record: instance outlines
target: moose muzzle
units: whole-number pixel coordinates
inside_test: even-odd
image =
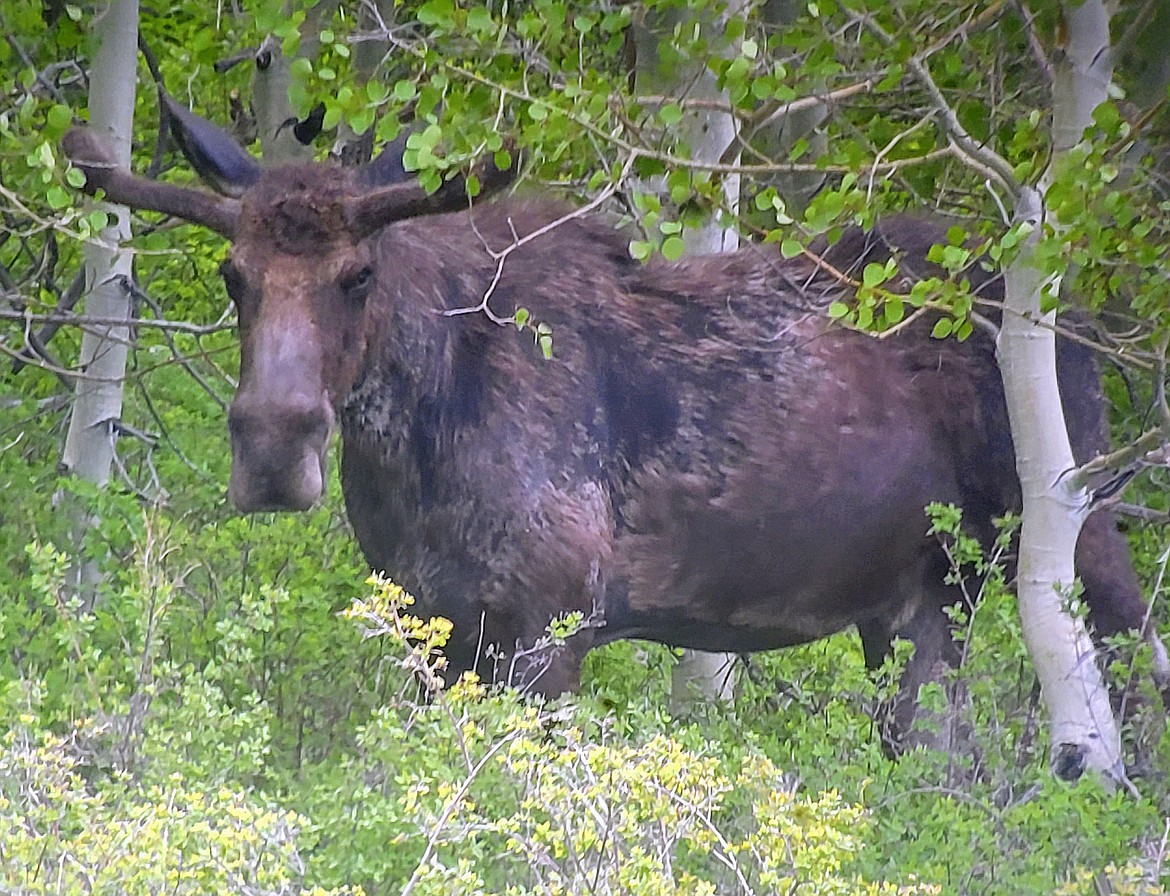
[[[242,392],[232,404],[229,415],[232,452],[232,467],[229,486],[229,498],[239,510],[246,513],[269,511],[301,511],[309,509],[322,494],[325,482],[328,441],[333,428],[334,415],[324,396],[290,395],[278,402],[269,400],[260,401]]]

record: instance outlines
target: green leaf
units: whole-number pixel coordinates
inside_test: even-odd
[[[793,258],[803,253],[803,245],[796,239],[788,238],[781,241],[781,253],[784,258]]]
[[[872,288],[877,286],[886,281],[888,277],[885,265],[874,263],[868,263],[864,269],[863,274],[863,285]]]
[[[932,336],[939,339],[946,338],[952,333],[953,327],[953,321],[949,318],[942,318],[937,321],[932,330]]]
[[[454,18],[455,6],[453,0],[429,0],[417,10],[416,17],[421,24],[442,27],[454,27]]]
[[[662,255],[669,260],[676,260],[684,254],[686,247],[684,240],[679,236],[670,236],[663,242],[661,250]]]
[[[408,102],[414,98],[417,92],[417,88],[414,82],[410,80],[403,79],[398,81],[394,84],[393,91],[394,96],[397,101],[403,103]]]
[[[376,110],[372,107],[367,107],[349,116],[349,123],[354,132],[359,135],[364,134],[373,125],[376,115]]]
[[[52,145],[47,142],[41,142],[34,153],[29,159],[31,166],[38,166],[48,169],[54,169],[56,162]]]
[[[637,240],[632,240],[629,245],[629,253],[635,260],[642,261],[646,260],[650,255],[653,248],[652,244],[647,241]]]
[[[903,77],[904,71],[902,64],[891,65],[887,73],[878,83],[875,88],[877,92],[885,92],[893,89],[899,85]]]
[[[838,301],[834,301],[829,307],[828,311],[830,318],[836,320],[844,318],[850,313],[850,306],[844,302]]]
[[[886,299],[884,306],[884,312],[885,318],[888,324],[895,324],[901,321],[904,317],[905,310],[903,300],[896,296],[891,296]]]
[[[553,339],[551,327],[545,323],[539,323],[536,328],[537,340],[544,358],[548,360],[552,358],[553,348]]]
[[[58,210],[68,207],[72,204],[72,195],[59,185],[52,185],[46,193],[46,199],[51,208]]]
[[[55,104],[48,110],[46,122],[46,136],[54,139],[64,134],[71,124],[73,117],[72,111],[67,105]]]
[[[467,20],[467,29],[477,32],[487,32],[494,29],[494,23],[490,11],[484,7],[475,7],[468,11]]]

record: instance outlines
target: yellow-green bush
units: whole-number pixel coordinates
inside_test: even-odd
[[[297,850],[297,834],[304,821],[291,812],[269,806],[249,794],[223,787],[206,791],[176,774],[166,785],[139,786],[128,776],[115,774],[90,783],[78,753],[79,739],[66,740],[50,734],[13,730],[0,742],[0,890],[9,896],[116,896],[248,893],[257,896],[284,894],[324,896],[325,890],[301,887],[303,865]],[[91,736],[99,732],[79,731],[79,736]]]

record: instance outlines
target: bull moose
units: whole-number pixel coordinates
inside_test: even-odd
[[[386,572],[416,596],[419,608],[455,623],[447,654],[452,672],[474,668],[492,644],[503,658],[522,656],[555,616],[578,610],[595,620],[560,649],[514,669],[520,683],[548,694],[575,687],[585,651],[614,639],[637,638],[711,651],[751,652],[803,643],[856,625],[869,666],[879,665],[897,635],[917,645],[901,684],[909,696],[953,654],[944,607],[958,601],[938,539],[927,536],[924,506],[935,500],[963,506],[966,526],[987,543],[996,516],[1021,504],[1006,409],[991,337],[979,331],[964,342],[932,339],[925,323],[884,342],[830,323],[822,309],[848,288],[807,257],[784,259],[770,247],[751,246],[733,254],[640,264],[629,257],[627,237],[609,224],[547,201],[503,198],[470,207],[460,182],[427,196],[391,150],[359,169],[319,163],[263,169],[224,132],[169,100],[173,132],[190,163],[216,193],[151,181],[117,169],[93,132],[75,128],[65,139],[69,157],[111,200],[207,226],[233,243],[222,274],[237,309],[242,369],[229,416],[232,457],[229,497],[242,512],[307,509],[322,493],[330,433],[341,431],[341,476],[348,515],[369,565]],[[1076,556],[1092,621],[1100,635],[1142,628],[1146,611],[1124,540],[1107,509],[1088,517]],[[842,272],[896,255],[905,279],[926,273],[926,253],[942,232],[923,220],[894,217],[869,234],[849,229],[824,257]],[[1082,462],[1107,446],[1105,410],[1095,357],[1065,339],[1059,349],[1060,377],[1074,449]],[[544,359],[529,334],[479,313],[453,314],[485,299],[503,314],[523,306],[556,335],[554,358]],[[996,297],[1000,280],[975,267],[967,274],[975,291]],[[913,721],[913,700],[901,699],[895,717],[902,731]],[[507,176],[490,169],[482,176],[487,190]]]

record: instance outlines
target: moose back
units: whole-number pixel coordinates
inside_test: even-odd
[[[553,693],[575,686],[583,653],[615,638],[640,638],[705,650],[747,652],[793,645],[857,626],[869,665],[880,664],[895,636],[909,637],[917,648],[902,685],[908,695],[954,657],[944,607],[958,600],[940,544],[926,533],[925,504],[938,500],[963,506],[967,529],[988,543],[994,517],[1019,506],[1020,496],[1003,394],[990,337],[978,331],[965,342],[932,339],[925,321],[884,342],[829,324],[822,309],[848,289],[806,257],[784,260],[772,248],[753,246],[734,254],[641,264],[628,257],[627,238],[596,218],[575,217],[549,227],[566,209],[550,204],[503,199],[469,208],[460,182],[426,197],[390,150],[361,170],[314,164],[263,170],[223,132],[169,101],[173,131],[190,162],[218,194],[153,182],[115,168],[94,134],[74,129],[65,144],[75,164],[114,201],[210,226],[233,242],[222,274],[238,312],[242,372],[229,417],[232,451],[230,498],[242,511],[306,509],[321,495],[330,433],[340,431],[342,482],[348,514],[367,560],[415,594],[421,611],[451,618],[450,669],[488,668],[488,644],[522,685]],[[1145,610],[1124,541],[1107,511],[1090,515],[1078,546],[1078,568],[1098,633],[1141,628]],[[869,234],[849,230],[826,254],[831,266],[846,272],[897,253],[903,278],[926,274],[926,250],[943,235],[929,222],[897,217]],[[1059,350],[1061,386],[1075,452],[1082,461],[1107,446],[1099,372],[1091,352],[1065,340]],[[469,312],[485,298],[504,316],[521,306],[553,330],[555,357],[545,361],[530,334]],[[595,622],[558,650],[531,652],[552,617],[579,610]],[[998,280],[976,268],[967,273],[977,291],[997,296]],[[913,701],[900,700],[896,723],[910,724]],[[507,179],[490,168],[481,175],[488,190]]]

